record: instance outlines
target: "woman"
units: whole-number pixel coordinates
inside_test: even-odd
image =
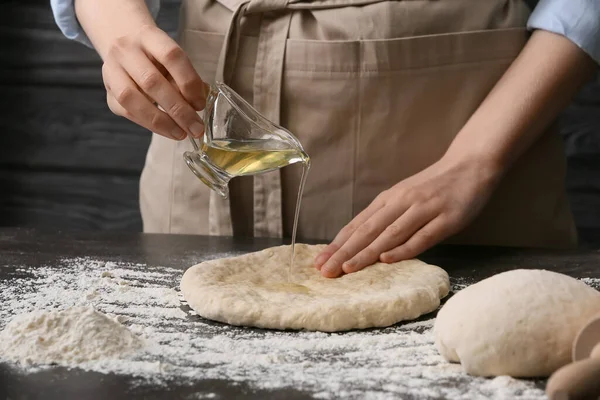
[[[104,60],[103,73],[110,110],[154,132],[141,180],[141,207],[145,231],[227,235],[290,236],[300,171],[293,167],[254,177],[235,179],[231,185],[231,203],[222,200],[198,182],[182,161],[182,154],[191,147],[185,136],[201,137],[204,128],[197,112],[205,106],[205,82],[226,81],[268,118],[289,128],[302,142],[313,163],[304,194],[299,227],[299,237],[334,240],[314,262],[324,276],[335,277],[361,269],[378,260],[389,262],[414,257],[438,242],[518,246],[565,247],[576,245],[576,233],[564,192],[565,162],[562,145],[552,122],[582,84],[594,76],[600,56],[600,3],[590,0],[541,0],[531,16],[523,0],[382,1],[376,0],[183,0],[178,46],[153,21],[159,1],[126,0],[52,0],[56,20],[67,36],[92,44]],[[529,38],[525,26],[535,31]]]

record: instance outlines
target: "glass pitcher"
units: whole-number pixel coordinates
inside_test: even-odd
[[[225,84],[217,82],[210,90],[204,112],[205,133],[202,139],[189,138],[195,150],[184,153],[184,158],[188,166],[201,181],[224,197],[228,197],[229,193],[227,184],[233,177],[258,174],[278,169],[299,162],[309,164],[310,160],[297,138],[289,131],[273,123],[264,117],[239,95]]]

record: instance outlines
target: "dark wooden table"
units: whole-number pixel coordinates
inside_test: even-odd
[[[181,235],[90,233],[41,232],[26,230],[0,230],[0,280],[5,278],[5,271],[16,265],[32,268],[55,263],[66,257],[90,257],[107,261],[144,263],[151,266],[162,266],[183,269],[209,254],[237,251],[252,251],[281,244],[279,239],[222,238]],[[152,399],[166,398],[173,399],[183,398],[200,390],[215,393],[222,399],[239,398],[263,399],[268,398],[303,399],[311,396],[293,389],[260,391],[238,383],[233,384],[225,379],[201,381],[192,386],[161,388],[140,385],[132,386],[128,377],[60,368],[32,374],[20,374],[9,368],[0,364],[0,399],[129,399],[135,398]],[[443,266],[454,279],[480,280],[500,272],[517,268],[543,268],[567,274],[574,277],[600,278],[600,248],[590,248],[567,251],[551,251],[518,249],[451,246],[435,248],[420,257],[428,262]]]

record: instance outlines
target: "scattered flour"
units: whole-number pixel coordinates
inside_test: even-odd
[[[456,293],[457,292],[469,286],[474,283],[475,283],[473,280],[461,277],[458,278],[454,277],[450,277],[450,282],[452,291]]]
[[[18,315],[10,322],[0,334],[0,353],[4,358],[24,364],[52,364],[69,365],[106,358],[117,358],[132,352],[142,347],[143,342],[124,326],[116,320],[97,312],[91,307],[75,307],[62,311],[36,311],[31,313]]]
[[[64,260],[59,265],[34,269],[8,267],[10,279],[0,281],[0,329],[21,324],[15,322],[31,316],[14,319],[15,315],[37,311],[52,311],[41,315],[54,315],[71,307],[84,307],[90,318],[98,318],[121,329],[125,326],[135,335],[125,336],[132,340],[124,347],[140,349],[134,337],[149,344],[140,350],[113,358],[65,356],[60,363],[104,373],[126,374],[156,385],[188,385],[204,379],[226,379],[247,384],[257,389],[275,389],[294,387],[321,399],[341,398],[360,399],[416,398],[423,399],[545,399],[542,382],[501,377],[490,379],[471,377],[462,372],[460,365],[446,363],[435,348],[432,330],[434,320],[429,317],[388,328],[333,334],[314,332],[287,332],[231,327],[201,319],[190,311],[177,290],[183,271],[178,269],[152,267],[142,264],[118,263],[81,258]],[[16,360],[5,347],[0,347],[0,361]],[[40,366],[12,364],[27,374]],[[79,339],[92,334],[82,326]],[[469,284],[462,282],[453,282],[456,290]],[[203,393],[196,398],[212,398],[210,394]],[[111,318],[102,317],[99,312],[106,314]]]
[[[600,290],[600,279],[598,278],[582,278],[581,280],[587,284],[588,285],[595,288],[595,289]]]

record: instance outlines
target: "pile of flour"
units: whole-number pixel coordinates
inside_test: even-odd
[[[135,351],[143,346],[143,341],[116,320],[96,311],[89,307],[75,307],[62,311],[37,311],[16,316],[0,334],[0,352],[3,358],[25,364],[50,364],[71,365],[101,359],[119,358]]]
[[[117,263],[82,258],[64,260],[57,266],[37,268],[2,267],[10,279],[0,280],[0,330],[6,328],[1,339],[3,344],[6,338],[23,349],[15,354],[11,353],[12,344],[0,347],[0,362],[9,362],[26,374],[45,367],[33,364],[18,364],[27,358],[36,359],[31,354],[23,356],[25,346],[17,343],[36,337],[56,338],[55,334],[39,334],[50,330],[41,322],[39,332],[27,339],[15,329],[24,318],[37,321],[36,317],[15,317],[30,312],[42,313],[45,321],[56,320],[48,314],[69,309],[79,317],[63,318],[62,324],[73,336],[65,341],[71,346],[80,343],[88,349],[71,349],[69,357],[55,354],[47,359],[69,366],[105,373],[121,374],[135,377],[140,382],[172,387],[189,385],[199,381],[213,379],[244,383],[255,389],[277,389],[293,387],[319,398],[377,399],[406,397],[424,399],[450,398],[457,399],[546,399],[541,384],[531,381],[500,377],[493,379],[476,378],[464,374],[459,365],[446,363],[436,350],[432,330],[434,319],[425,319],[389,328],[333,334],[313,332],[283,332],[231,327],[199,319],[182,301],[178,288],[183,271],[170,268],[155,268],[143,264]],[[117,339],[113,341],[87,327],[90,321],[96,321],[96,327],[110,325]],[[106,340],[102,346],[84,344],[95,335],[97,340]],[[80,325],[78,333],[67,328],[67,320]],[[455,291],[473,282],[453,281]],[[110,354],[94,353],[110,342]],[[586,283],[599,288],[600,280],[587,279]],[[212,257],[234,256],[239,254],[217,254]],[[84,314],[89,322],[82,324]]]

